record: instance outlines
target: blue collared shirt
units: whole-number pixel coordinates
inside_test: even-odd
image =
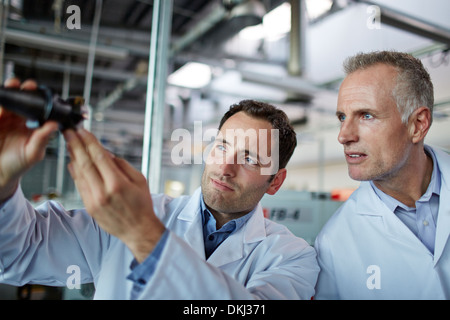
[[[409,207],[378,189],[372,181],[370,182],[374,190],[378,196],[387,206],[417,237],[428,249],[432,253],[434,254],[435,239],[436,233],[436,225],[439,208],[439,201],[441,182],[441,176],[435,156],[432,151],[426,153],[430,156],[433,161],[433,169],[431,179],[428,187],[426,191],[415,203],[415,208]]]
[[[231,220],[225,224],[217,231],[216,224],[216,220],[207,208],[202,197],[201,204],[202,219],[203,233],[205,248],[205,255],[207,260],[209,257],[220,244],[227,239],[229,235],[242,227],[248,220],[252,215],[254,210],[251,212],[239,218]]]
[[[207,208],[203,200],[202,196],[200,205],[202,217],[203,234],[205,247],[205,255],[207,259],[221,243],[227,239],[229,235],[241,228],[253,214],[254,210],[251,212],[239,218],[230,221],[225,224],[218,230],[216,228],[216,221]],[[127,278],[133,282],[133,289],[131,295],[131,299],[136,299],[138,295],[149,280],[154,272],[168,237],[168,232],[167,228],[158,243],[150,255],[140,264],[134,258],[130,266],[131,272]]]

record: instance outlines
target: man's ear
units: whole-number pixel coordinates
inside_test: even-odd
[[[409,130],[411,137],[413,143],[417,143],[423,141],[431,125],[431,112],[429,108],[425,107],[421,107],[416,110],[413,113],[410,117],[408,124],[409,126]]]
[[[274,195],[280,188],[284,181],[286,177],[287,172],[285,168],[284,168],[282,169],[281,169],[276,173],[274,178],[272,180],[269,187],[266,192],[266,193],[270,195]]]

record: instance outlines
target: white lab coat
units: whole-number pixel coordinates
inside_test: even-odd
[[[200,202],[201,193],[199,188],[192,197],[182,197],[175,199],[162,195],[153,196],[154,207],[157,214],[170,231],[165,247],[151,279],[140,292],[137,299],[310,299],[314,294],[314,288],[319,270],[314,249],[303,240],[294,236],[284,227],[264,218],[259,204],[249,222],[223,242],[205,263],[203,236],[201,223]],[[130,274],[130,265],[133,259],[132,254],[122,242],[102,231],[83,210],[68,212],[53,202],[48,202],[35,213],[33,209],[25,200],[20,189],[0,211],[0,282],[16,285],[21,285],[28,282],[52,285],[66,285],[68,279],[73,282],[73,265],[79,267],[82,282],[94,282],[96,289],[95,299],[129,299],[133,284],[125,278]]]
[[[408,228],[384,204],[375,193],[369,182],[362,182],[360,186],[334,215],[330,219],[318,235],[315,244],[321,269],[316,289],[316,299],[450,299],[450,157],[443,152],[426,147],[430,152],[434,152],[441,172],[440,206],[438,214],[434,256]]]

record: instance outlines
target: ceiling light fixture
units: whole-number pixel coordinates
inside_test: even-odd
[[[210,83],[212,75],[211,67],[205,64],[200,63],[196,62],[189,62],[171,74],[168,78],[168,83],[172,85],[194,89],[199,89],[204,87]]]

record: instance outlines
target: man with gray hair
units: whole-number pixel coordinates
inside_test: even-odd
[[[432,122],[433,86],[429,75],[419,60],[406,53],[383,51],[357,55],[346,60],[344,66],[346,77],[340,87],[336,114],[341,124],[338,140],[343,146],[349,174],[352,179],[362,181],[360,186],[326,224],[316,239],[315,245],[321,270],[316,289],[316,299],[450,299],[450,186],[450,157],[445,153],[423,143]]]

